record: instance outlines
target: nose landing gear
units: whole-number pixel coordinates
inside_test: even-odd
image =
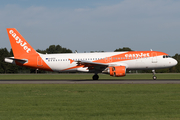
[[[156,70],[152,70],[153,74],[153,80],[156,80],[158,78],[154,75],[156,74],[155,71]]]

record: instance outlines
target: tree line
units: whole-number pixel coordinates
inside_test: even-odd
[[[12,64],[11,64],[4,62],[4,58],[7,57],[12,57],[13,55],[12,48],[9,52],[6,48],[1,48],[0,51],[0,73],[35,73],[36,71],[35,69],[19,66]],[[65,48],[59,45],[50,45],[47,49],[43,50],[38,49],[37,52],[44,54],[61,53],[72,53],[72,50]],[[178,62],[179,63],[175,66],[171,68],[162,69],[158,70],[156,70],[156,73],[169,73],[167,72],[174,73],[180,73],[180,54],[176,54],[172,57],[175,58]],[[127,47],[122,47],[124,48],[119,48],[115,50],[114,51],[114,52],[123,51],[133,51],[133,50]],[[147,73],[151,73],[151,70],[143,70],[141,71],[138,72]],[[45,73],[48,71],[43,71],[39,70],[38,73]],[[101,52],[105,52],[103,51],[98,51]],[[92,50],[91,52],[93,52]],[[96,50],[95,52],[97,52]]]

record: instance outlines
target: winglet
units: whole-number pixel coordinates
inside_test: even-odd
[[[24,55],[33,54],[37,52],[31,47],[31,46],[22,36],[15,28],[7,28],[7,31],[11,45],[13,51],[14,57],[19,57]]]

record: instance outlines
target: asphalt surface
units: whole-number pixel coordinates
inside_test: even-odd
[[[180,84],[180,80],[0,80],[0,84]]]

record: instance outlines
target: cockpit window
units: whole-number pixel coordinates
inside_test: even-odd
[[[164,55],[163,58],[172,58],[168,55]]]

